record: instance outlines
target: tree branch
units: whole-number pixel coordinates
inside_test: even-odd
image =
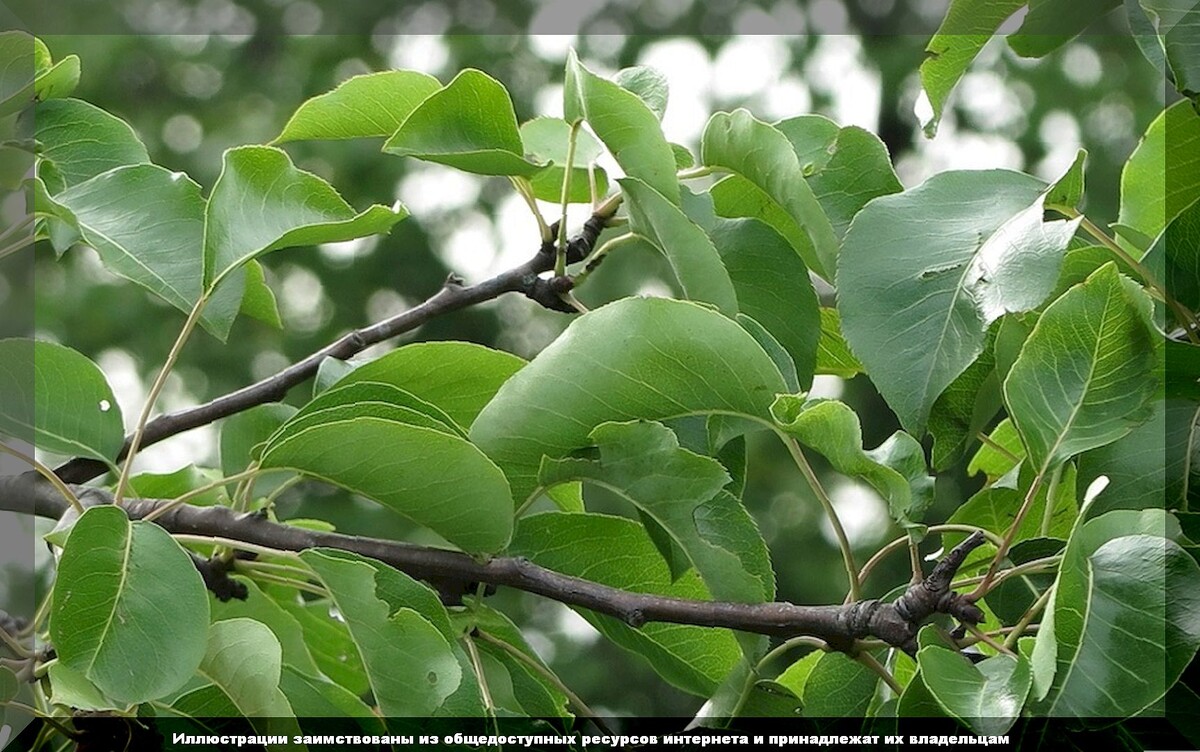
[[[521,265],[475,285],[465,286],[458,277],[451,275],[438,292],[418,305],[383,321],[351,332],[278,373],[204,404],[159,416],[146,424],[140,442],[143,448],[183,432],[209,424],[259,405],[282,400],[291,389],[314,376],[326,357],[346,360],[373,345],[412,330],[439,316],[497,298],[509,292],[520,292],[547,308],[568,313],[577,312],[561,298],[574,285],[568,276],[543,279],[539,275],[553,269],[557,250],[552,239],[542,245],[532,259]],[[597,210],[565,249],[567,263],[574,263],[583,259],[590,251],[601,231],[619,205],[610,202]],[[56,474],[66,483],[84,483],[101,475],[108,470],[102,462],[77,457],[55,469]],[[125,440],[117,461],[125,460],[132,443],[132,435]]]
[[[415,578],[438,583],[478,583],[509,587],[614,617],[637,629],[649,621],[725,628],[786,638],[804,635],[820,638],[839,651],[854,652],[856,639],[872,637],[914,653],[917,633],[922,623],[936,613],[947,613],[965,623],[979,623],[985,615],[976,607],[948,587],[967,554],[985,540],[977,531],[949,553],[921,583],[913,585],[893,603],[868,600],[842,605],[802,606],[784,602],[753,604],[688,600],[626,591],[555,572],[518,557],[496,557],[482,563],[466,553],[379,539],[302,529],[272,522],[259,514],[239,513],[222,506],[200,507],[184,505],[162,514],[153,521],[172,533],[214,536],[280,551],[301,551],[322,546],[352,552],[387,563]],[[58,519],[69,512],[68,502],[35,472],[0,478],[0,510]],[[159,500],[128,500],[123,508],[131,519],[142,519],[170,502]],[[112,495],[98,488],[80,488],[78,497],[87,506],[112,502]]]

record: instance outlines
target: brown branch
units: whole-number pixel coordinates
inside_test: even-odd
[[[439,316],[497,298],[509,292],[520,292],[547,308],[568,313],[576,312],[561,297],[573,287],[569,277],[544,279],[538,276],[554,267],[556,251],[553,242],[543,244],[533,258],[521,265],[474,285],[466,286],[453,274],[435,294],[418,305],[383,321],[351,332],[272,376],[204,404],[159,416],[146,424],[140,447],[144,448],[180,433],[200,427],[259,405],[282,400],[291,389],[314,376],[325,358],[345,360],[373,345],[412,330]],[[568,243],[566,255],[568,263],[579,262],[589,253],[599,234],[617,207],[599,209],[584,225],[579,235]],[[66,483],[84,483],[101,475],[108,470],[103,463],[90,459],[76,458],[55,469],[55,473]],[[116,462],[126,458],[132,438],[128,436]]]
[[[913,653],[916,634],[922,623],[936,613],[947,613],[966,623],[983,621],[983,613],[948,587],[967,554],[985,540],[976,532],[947,555],[923,582],[913,585],[893,603],[868,600],[842,605],[805,606],[782,602],[755,604],[690,600],[630,592],[548,570],[524,558],[498,556],[482,563],[466,553],[371,538],[308,530],[272,522],[260,515],[240,513],[221,506],[201,507],[183,505],[156,517],[154,522],[172,533],[219,537],[280,551],[297,551],[325,547],[357,553],[388,564],[416,578],[439,583],[481,583],[512,588],[614,617],[637,629],[647,622],[664,622],[731,629],[786,638],[807,635],[823,639],[836,649],[853,653],[855,640],[873,637]],[[0,510],[58,519],[69,512],[67,502],[39,475],[29,473],[0,479]],[[127,501],[123,507],[132,520],[143,518],[169,502],[143,499]],[[111,494],[98,488],[79,489],[79,498],[86,506],[111,502]]]

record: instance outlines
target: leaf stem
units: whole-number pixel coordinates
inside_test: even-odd
[[[997,642],[990,636],[981,630],[976,625],[964,624],[968,632],[975,636],[977,639],[1000,653],[1014,657],[1013,651],[1003,644]]]
[[[854,656],[855,660],[868,668],[879,676],[897,696],[903,694],[903,688],[887,668],[882,665],[874,656],[867,652],[861,651]]]
[[[864,584],[871,571],[885,558],[890,554],[905,547],[909,539],[907,533],[905,536],[895,539],[875,553],[860,570],[859,579],[860,585]],[[928,527],[927,533],[961,532],[969,534],[976,532],[981,532],[995,545],[999,546],[1002,541],[1001,537],[982,528],[968,525],[954,524],[945,524]]]
[[[76,512],[82,515],[85,509],[73,491],[48,467],[36,459],[0,441],[0,453],[7,454],[33,467],[37,473],[47,480],[69,503]]]
[[[14,654],[23,659],[27,659],[32,657],[33,653],[27,649],[11,634],[6,630],[0,627],[0,642],[3,642]]]
[[[165,386],[166,380],[177,361],[185,344],[199,322],[212,290],[215,286],[200,296],[187,318],[167,357],[163,366],[151,387],[132,435],[129,449],[118,482],[114,497],[114,504],[120,507],[127,492],[134,462],[140,446],[147,422],[157,400]]]
[[[609,239],[599,246],[587,259],[583,270],[574,277],[574,286],[578,288],[598,266],[610,252],[616,248],[629,243],[638,239],[638,236],[632,233],[624,233]]]
[[[564,276],[566,272],[567,226],[567,214],[570,196],[570,188],[576,150],[578,132],[582,121],[576,120],[571,124],[571,128],[569,133],[561,196],[561,217],[559,225],[559,233],[554,271],[555,276]]]
[[[829,520],[840,549],[849,581],[849,598],[855,602],[861,599],[861,586],[859,573],[855,563],[851,545],[832,502],[806,458],[797,440],[789,435],[781,434],[789,451],[824,510]]]
[[[495,717],[496,707],[488,685],[477,646],[475,645],[474,640],[470,634],[465,634],[462,638],[464,642],[478,681],[482,698],[489,716]]]
[[[516,191],[525,202],[532,214],[537,224],[542,242],[548,242],[554,238],[549,226],[536,203],[536,199],[532,192],[528,179],[521,176],[511,176],[510,181]]]
[[[981,432],[977,432],[977,437],[981,442],[1002,455],[1011,462],[1016,463],[1021,462],[1023,459],[1015,454],[1007,448],[997,442],[989,436]]]
[[[501,649],[543,678],[564,695],[580,715],[590,720],[603,734],[610,735],[614,734],[613,730],[608,727],[601,716],[596,713],[553,672],[539,662],[516,647],[482,630],[477,629],[475,633],[479,638]]]
[[[274,584],[299,590],[324,598],[330,596],[329,590],[313,584],[309,582],[297,580],[289,577],[279,576],[262,571],[254,571],[245,573],[251,578],[262,582]]]
[[[1039,533],[1041,537],[1049,537],[1049,533],[1056,504],[1056,496],[1060,481],[1064,465],[1058,464],[1052,472],[1046,495],[1046,503],[1040,528]]]
[[[1037,573],[1051,569],[1061,563],[1062,555],[1056,555],[1033,560],[998,572],[994,578],[992,587],[997,586],[1003,582],[1014,577]],[[951,589],[964,587],[973,584],[977,584],[983,581],[982,575],[957,581],[953,584]]]
[[[1035,477],[1014,520],[1000,544],[987,572],[976,588],[965,597],[972,602],[982,598],[990,590],[1000,565],[1007,555],[1010,548],[1044,481],[1047,469],[1043,468]]]
[[[711,166],[700,166],[682,170],[677,172],[676,176],[678,180],[686,180],[706,177],[713,174],[715,168]]]
[[[144,517],[143,521],[151,521],[184,504],[207,493],[231,484],[240,483],[255,476],[260,473],[270,472],[270,470],[263,471],[256,466],[240,473],[217,480],[191,490],[172,500],[167,504],[155,509]]]
[[[1195,314],[1173,297],[1162,283],[1158,281],[1147,267],[1128,253],[1112,236],[1105,232],[1088,218],[1073,208],[1054,206],[1054,210],[1059,212],[1070,218],[1081,218],[1081,227],[1120,260],[1138,273],[1146,284],[1153,289],[1172,310],[1183,326],[1192,344],[1200,344],[1200,335],[1196,334],[1200,327],[1200,323]]]
[[[1005,646],[1012,649],[1017,645],[1020,638],[1025,632],[1033,621],[1047,605],[1054,590],[1054,585],[1050,585],[1039,597],[1022,616],[1014,626],[1005,641]]]
[[[14,700],[10,700],[4,703],[5,707],[10,707],[42,721],[53,728],[61,734],[71,740],[77,741],[83,737],[79,732],[67,727],[50,715],[36,708]]]

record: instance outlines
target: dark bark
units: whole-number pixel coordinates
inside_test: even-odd
[[[461,552],[364,537],[308,530],[272,522],[259,514],[235,512],[228,508],[181,505],[154,520],[171,533],[220,537],[281,551],[297,551],[325,547],[357,553],[386,563],[418,579],[439,583],[481,583],[520,590],[614,617],[637,629],[647,622],[665,622],[732,629],[784,638],[805,635],[821,638],[838,650],[853,652],[855,640],[872,637],[914,653],[915,636],[922,623],[935,613],[945,613],[972,625],[984,620],[980,609],[949,589],[950,581],[968,553],[984,541],[977,532],[949,553],[923,582],[913,585],[893,603],[869,600],[843,605],[804,606],[783,602],[753,604],[690,600],[630,592],[548,570],[524,558],[499,556],[483,561]],[[33,472],[0,479],[0,510],[58,519],[73,511],[52,486]],[[142,499],[126,501],[124,507],[130,519],[142,519],[168,502]],[[111,495],[97,488],[79,489],[84,505],[111,503]]]

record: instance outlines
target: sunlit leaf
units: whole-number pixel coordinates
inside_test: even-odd
[[[845,239],[838,265],[838,304],[844,336],[903,425],[914,434],[922,434],[933,402],[983,351],[987,326],[1006,312],[1028,310],[1039,306],[1055,285],[1061,258],[1079,220],[1043,222],[1042,182],[1022,174],[1003,171],[942,172],[909,192],[878,198],[858,214]]]
[[[679,187],[675,175],[675,158],[671,147],[662,134],[658,119],[648,105],[637,95],[623,88],[618,84],[598,76],[581,64],[572,49],[568,54],[564,86],[564,110],[567,121],[583,119],[606,146],[627,176],[639,179],[674,203],[679,203]]]
[[[311,139],[342,139],[391,136],[422,101],[442,87],[436,78],[417,71],[391,70],[355,76],[342,82],[333,90],[307,100],[293,114],[274,143]]]
[[[392,209],[376,204],[359,214],[325,181],[313,174],[297,169],[283,150],[265,146],[242,146],[225,151],[222,173],[213,188],[204,217],[204,284],[208,288],[233,269],[251,259],[276,249],[348,240],[386,232],[408,214],[398,203]]]
[[[384,152],[443,164],[469,172],[486,175],[531,175],[541,166],[524,160],[524,151],[510,95],[500,82],[478,70],[468,69],[458,74],[449,84],[426,97],[407,117],[383,147]]]
[[[1110,263],[1047,307],[1003,385],[1007,406],[1035,468],[1042,471],[1077,454],[1117,440],[1151,417],[1151,401],[1157,389],[1154,378],[1155,346],[1149,322],[1149,301],[1136,284],[1120,275]]]
[[[630,298],[612,303],[576,319],[556,341],[542,351],[532,362],[508,380],[474,422],[470,438],[504,469],[519,503],[537,487],[536,475],[543,456],[558,458],[590,444],[590,432],[601,423],[636,419],[657,420],[692,414],[729,413],[767,418],[770,401],[786,387],[780,374],[762,348],[739,325],[716,312],[690,302],[661,299]]]

